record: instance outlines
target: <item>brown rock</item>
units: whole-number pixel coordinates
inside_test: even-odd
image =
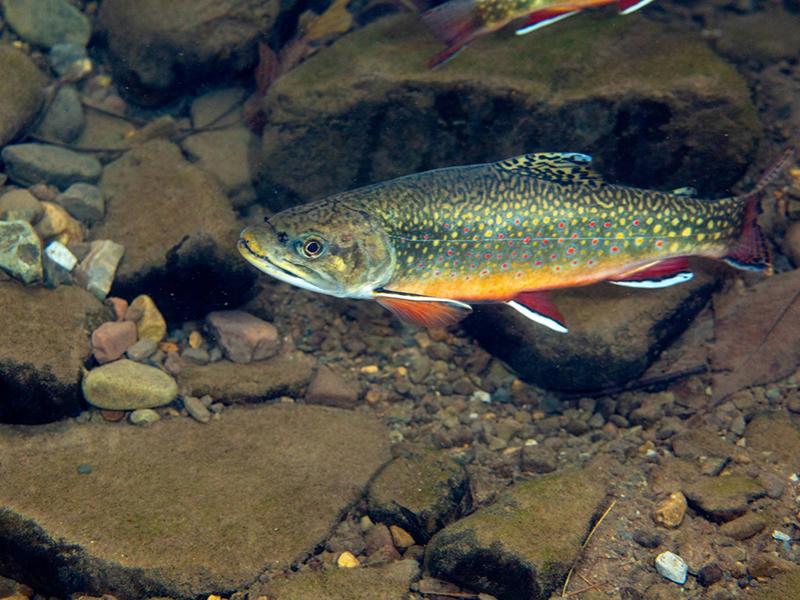
[[[80,386],[81,371],[85,361],[92,354],[88,336],[100,323],[111,318],[108,309],[86,291],[73,286],[62,286],[52,290],[40,288],[28,288],[13,282],[0,282],[0,392],[0,422],[43,422],[56,420],[64,416],[77,413],[82,405]]]
[[[668,528],[675,528],[679,527],[683,520],[687,509],[687,502],[686,497],[679,491],[673,493],[656,507],[653,514],[653,520],[658,524]]]
[[[126,251],[117,271],[113,291],[114,295],[132,298],[144,292],[150,295],[166,319],[185,320],[201,317],[214,310],[244,302],[251,293],[256,272],[242,260],[235,247],[240,228],[226,196],[200,169],[186,161],[176,145],[160,140],[154,140],[135,147],[104,168],[100,187],[108,199],[106,219],[92,230],[92,239],[111,239],[125,246]]]
[[[367,555],[370,555],[382,548],[389,546],[393,546],[394,542],[390,530],[385,524],[377,523],[368,530],[365,535],[365,542]]]
[[[43,92],[44,78],[35,65],[23,52],[13,48],[8,44],[3,44],[0,48],[0,71],[3,75],[0,79],[0,147],[4,146],[15,137],[20,130],[33,118],[41,104],[44,96]]]
[[[396,548],[404,550],[414,545],[416,540],[404,529],[396,525],[391,525],[390,528],[391,537]]]
[[[342,408],[354,408],[358,402],[358,391],[330,369],[324,365],[319,367],[307,390],[306,397],[306,402],[310,404],[317,404]]]
[[[34,225],[41,218],[43,211],[42,205],[28,190],[22,189],[14,189],[5,193],[0,196],[0,220],[5,220],[9,221],[18,220],[24,220]]]
[[[800,466],[800,424],[796,424],[796,420],[788,419],[780,414],[763,413],[754,417],[748,425],[745,434],[750,449],[760,452],[769,452],[778,458],[782,464],[783,469],[787,474],[796,472]]]
[[[760,578],[767,578],[774,577],[779,574],[789,572],[797,568],[794,564],[770,553],[762,553],[752,558],[748,564],[747,569],[751,577]]]
[[[723,477],[702,477],[685,485],[683,492],[692,505],[712,518],[724,521],[728,521],[746,512],[751,501],[765,495],[765,491],[758,482],[751,478],[739,476],[725,476]]]
[[[111,308],[117,321],[121,321],[124,319],[128,306],[128,301],[122,298],[116,297],[110,297],[105,299],[104,303]]]
[[[91,340],[94,356],[100,364],[116,360],[122,356],[129,347],[136,343],[137,339],[137,331],[134,323],[127,321],[114,321],[104,323],[92,332]]]
[[[228,359],[238,363],[246,363],[265,359],[275,355],[281,346],[277,330],[273,325],[246,312],[236,310],[234,311],[219,311],[208,314],[206,318],[206,325]]]
[[[57,238],[64,244],[82,242],[84,237],[81,224],[75,219],[62,207],[57,204],[48,202],[40,202],[43,209],[43,215],[36,225],[35,229],[39,235],[43,240],[47,240]]]
[[[166,322],[150,296],[143,294],[134,299],[126,311],[125,316],[125,321],[130,321],[135,323],[139,339],[147,339],[152,341],[157,344],[166,336],[167,330]]]
[[[763,530],[766,525],[766,521],[761,515],[751,512],[724,524],[720,528],[720,533],[737,540],[745,540],[755,535]]]

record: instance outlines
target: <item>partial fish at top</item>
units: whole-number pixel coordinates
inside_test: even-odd
[[[449,0],[423,13],[422,18],[440,40],[447,44],[447,48],[432,58],[429,65],[433,68],[451,59],[476,38],[502,28],[512,21],[521,19],[515,34],[522,35],[541,28],[576,14],[587,8],[612,4],[618,4],[620,14],[627,15],[649,4],[652,0]]]
[[[605,281],[624,286],[657,289],[690,280],[689,255],[721,259],[736,268],[770,272],[769,249],[757,223],[761,193],[794,153],[790,151],[770,170],[750,194],[713,200],[696,199],[687,187],[669,193],[609,184],[590,168],[591,157],[576,153],[543,153],[523,155],[495,163],[446,168],[407,176],[341,194],[280,212],[261,225],[245,228],[239,240],[239,252],[253,265],[276,278],[308,290],[339,297],[375,300],[405,320],[427,326],[447,326],[469,314],[474,303],[503,303],[528,318],[559,332],[567,332],[565,322],[547,291]]]

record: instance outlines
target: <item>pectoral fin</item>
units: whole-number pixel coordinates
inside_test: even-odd
[[[524,316],[533,321],[560,333],[567,333],[568,331],[563,317],[555,304],[552,300],[547,292],[524,292],[517,295],[513,300],[506,302],[506,304]]]
[[[515,31],[516,35],[523,35],[542,28],[579,13],[581,10],[574,10],[567,8],[551,8],[549,9],[543,9],[532,13],[527,16],[523,24]]]
[[[406,322],[417,325],[431,328],[438,327],[445,327],[456,323],[471,313],[472,309],[468,304],[454,300],[390,292],[375,292],[373,296],[380,304],[394,313],[397,317]]]

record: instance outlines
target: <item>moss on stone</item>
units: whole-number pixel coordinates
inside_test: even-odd
[[[764,489],[756,480],[742,476],[722,476],[720,477],[702,477],[688,484],[683,491],[689,501],[700,510],[718,519],[728,520],[746,511],[749,502],[766,494]]]

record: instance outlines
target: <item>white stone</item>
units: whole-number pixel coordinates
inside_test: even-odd
[[[686,562],[679,556],[669,551],[665,551],[657,556],[655,562],[656,569],[661,576],[682,586],[686,582],[688,573],[688,567]]]
[[[45,248],[45,254],[55,263],[70,273],[74,269],[78,262],[78,261],[74,254],[63,244],[57,241],[53,241]]]

